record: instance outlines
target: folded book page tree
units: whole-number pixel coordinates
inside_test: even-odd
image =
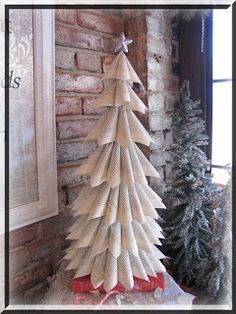
[[[147,108],[132,89],[133,83],[142,84],[123,51],[127,51],[127,40],[122,33],[121,40],[118,44],[120,51],[103,77],[110,85],[93,104],[93,108],[108,106],[107,110],[96,126],[87,136],[87,140],[96,140],[98,145],[96,150],[77,171],[78,175],[85,174],[89,176],[89,181],[75,202],[72,209],[77,217],[75,222],[70,229],[68,238],[73,241],[64,258],[70,260],[67,266],[67,270],[76,270],[74,278],[90,275],[90,281],[95,289],[102,285],[107,292],[113,289],[118,283],[128,290],[132,290],[134,283],[134,278],[139,278],[148,281],[158,273],[165,272],[165,268],[159,260],[165,257],[156,246],[161,244],[159,239],[163,238],[161,227],[157,223],[158,215],[155,208],[165,208],[160,198],[148,185],[146,176],[152,176],[159,177],[158,173],[135,143],[139,143],[149,146],[152,141],[150,136],[136,116],[133,111],[144,113]]]

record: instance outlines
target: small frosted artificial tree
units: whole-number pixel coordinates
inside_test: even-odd
[[[184,81],[181,88],[180,98],[180,102],[175,105],[172,122],[173,138],[172,152],[174,160],[173,164],[173,168],[175,175],[175,179],[172,186],[166,194],[165,198],[169,209],[164,228],[165,235],[164,246],[166,254],[171,257],[170,261],[174,276],[180,283],[191,285],[196,284],[205,288],[210,294],[214,285],[217,289],[218,274],[214,273],[216,268],[222,273],[221,259],[219,256],[220,252],[214,248],[214,244],[215,236],[209,223],[209,219],[213,214],[214,200],[217,192],[211,182],[211,176],[209,173],[209,161],[200,146],[207,144],[207,137],[204,133],[205,129],[204,121],[200,117],[201,110],[198,109],[199,101],[192,101],[190,93],[190,86],[188,81]],[[208,278],[207,283],[203,278]]]
[[[126,289],[131,290],[134,285],[134,277],[149,281],[151,276],[156,277],[158,272],[165,272],[165,268],[159,260],[165,257],[155,245],[161,245],[159,238],[163,238],[161,227],[154,220],[159,218],[155,208],[165,208],[160,198],[148,185],[146,176],[160,176],[135,143],[136,142],[149,146],[152,140],[132,110],[144,113],[147,108],[132,89],[133,83],[142,85],[140,81],[124,53],[128,51],[127,45],[130,41],[125,39],[123,32],[116,46],[118,54],[103,78],[109,86],[94,103],[93,108],[108,107],[106,112],[92,131],[87,135],[87,140],[96,140],[98,145],[97,149],[79,169],[77,175],[85,174],[89,176],[89,182],[75,202],[72,209],[78,218],[70,229],[70,233],[67,239],[73,240],[64,258],[70,260],[66,270],[76,270],[74,278],[80,278],[89,274],[93,288],[98,288],[103,284],[105,290],[110,292],[118,283]]]
[[[227,304],[230,304],[231,297],[231,290],[230,288],[232,279],[230,274],[231,270],[231,259],[232,229],[231,220],[232,222],[231,211],[231,178],[224,188],[217,189],[216,186],[213,191],[213,195],[215,199],[216,208],[212,211],[215,213],[211,216],[211,220],[212,231],[214,235],[213,244],[213,249],[210,255],[201,260],[197,267],[198,273],[196,281],[196,285],[205,289],[207,293],[207,298],[205,295],[205,299],[210,297],[211,301]],[[227,165],[225,170],[230,170],[230,165]],[[200,298],[204,301],[204,295]]]

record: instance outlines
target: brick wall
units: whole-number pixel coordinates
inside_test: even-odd
[[[116,38],[123,29],[122,11],[117,10],[88,10],[56,10],[56,101],[57,123],[57,145],[58,167],[58,182],[60,205],[62,210],[74,200],[87,178],[82,176],[78,177],[73,176],[73,173],[85,158],[89,156],[94,149],[96,144],[95,142],[83,142],[84,138],[90,130],[94,127],[104,110],[104,107],[93,111],[90,106],[91,102],[103,91],[104,87],[101,78],[103,72],[106,67],[114,58],[113,43],[112,39]]]
[[[38,303],[48,285],[47,279],[54,273],[63,254],[63,249],[70,243],[65,240],[66,230],[73,221],[69,210],[72,202],[78,195],[87,178],[83,176],[75,177],[74,172],[84,159],[88,157],[95,147],[95,142],[83,142],[84,138],[100,117],[104,109],[93,111],[90,107],[91,102],[102,92],[104,87],[101,77],[106,68],[114,59],[112,39],[117,37],[123,29],[128,36],[135,41],[130,46],[128,57],[139,76],[145,87],[145,92],[137,91],[139,95],[148,106],[150,111],[146,116],[138,115],[142,122],[149,131],[155,141],[151,148],[141,147],[161,175],[162,181],[151,179],[150,184],[159,193],[163,193],[164,182],[171,181],[171,157],[168,151],[168,147],[171,142],[170,120],[172,107],[178,96],[178,42],[176,22],[165,16],[164,10],[115,10],[111,9],[91,10],[64,9],[55,11],[56,25],[56,39],[55,60],[56,64],[55,95],[57,130],[58,191],[60,212],[58,216],[34,224],[10,233],[10,285],[11,303]]]

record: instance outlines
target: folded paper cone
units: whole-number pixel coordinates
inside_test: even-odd
[[[130,290],[133,288],[134,284],[133,274],[132,270],[132,266],[130,261],[129,254],[127,250],[123,250],[121,255],[118,258],[118,279],[120,284],[128,290]]]
[[[134,180],[134,176],[133,169],[129,152],[129,149],[124,147],[121,147],[121,181],[122,183],[130,186],[135,182]]]
[[[71,260],[67,266],[66,269],[69,270],[78,269],[83,261],[85,256],[86,256],[86,254],[88,250],[88,248],[82,248],[78,250],[76,250],[76,257],[71,259]]]
[[[136,189],[138,185],[142,187],[142,189],[149,199],[152,204],[154,208],[161,208],[165,209],[166,208],[164,204],[162,202],[160,197],[147,185],[139,185],[137,182],[136,187]]]
[[[106,180],[109,186],[113,188],[120,184],[121,182],[121,158],[120,145],[116,143],[114,143],[111,155],[108,169],[107,174]]]
[[[133,228],[131,224],[130,224],[126,227],[122,226],[122,248],[126,250],[135,256],[139,255],[138,254],[138,245],[135,236]]]
[[[134,255],[131,253],[130,255],[129,253],[131,265],[132,266],[132,270],[134,277],[136,277],[144,280],[149,281],[149,279],[144,267],[142,263],[141,259],[139,255]]]
[[[121,241],[122,240],[121,233],[121,225],[118,221],[111,226],[109,236],[109,245],[108,249],[111,254],[116,258],[118,258],[121,253],[122,244]]]
[[[104,281],[105,273],[105,268],[107,256],[107,251],[105,251],[95,257],[94,263],[90,277],[91,281],[92,284],[95,289],[102,285]]]
[[[129,147],[129,153],[132,166],[134,176],[134,180],[137,182],[140,182],[144,184],[147,184],[147,181],[144,170],[138,156],[136,151],[134,147],[135,146],[131,144]]]
[[[104,182],[91,190],[89,198],[88,195],[80,196],[81,202],[77,206],[77,202],[73,209],[79,218],[69,230],[70,234],[66,239],[74,239],[82,231],[80,225],[84,226],[84,222],[97,218],[105,217],[104,223],[110,225],[117,221],[126,226],[134,220],[140,223],[144,223],[149,217],[151,218],[158,219],[159,217],[155,208],[165,208],[159,197],[146,185],[136,183],[129,186],[125,184],[121,184],[114,188],[112,188],[105,182]],[[156,224],[158,229],[157,232],[161,232],[161,228]],[[152,196],[152,198],[147,197],[149,192]]]
[[[104,283],[105,290],[108,291],[113,288],[118,282],[128,290],[133,289],[134,283],[132,278],[136,276],[137,278],[148,280],[148,276],[156,276],[155,269],[164,272],[165,268],[159,260],[164,256],[156,247],[151,255],[142,250],[139,250],[139,254],[136,256],[131,253],[126,249],[122,249],[122,251],[118,258],[114,256],[108,251],[106,250],[100,253],[94,258],[92,254],[92,248],[87,249],[81,249],[78,252],[78,263],[75,258],[69,265],[68,269],[78,268],[78,269],[73,279],[85,276],[89,272],[92,278],[93,288],[96,290],[100,283]],[[99,270],[98,274],[95,270]]]
[[[108,251],[107,256],[106,264],[105,268],[104,287],[105,291],[109,291],[113,288],[118,284],[118,267],[117,258],[116,258],[111,254]]]
[[[133,219],[142,224],[145,222],[145,218],[141,203],[138,196],[137,192],[134,185],[133,185],[129,187],[129,197],[132,211],[132,215]]]
[[[100,120],[92,131],[90,131],[85,140],[89,140],[96,139],[99,145],[104,145],[108,143],[115,142],[119,143],[121,146],[128,147],[131,142],[137,142],[147,146],[149,146],[151,142],[153,142],[152,138],[135,115],[130,109],[126,109],[122,107],[110,107]]]
[[[86,252],[83,259],[80,264],[78,269],[75,274],[74,278],[85,276],[91,273],[94,262],[94,258],[91,254],[91,248],[89,247]]]
[[[130,63],[123,52],[121,51],[114,60],[109,69],[103,76],[103,80],[113,79],[126,81],[135,82],[143,86],[141,82]]]
[[[108,202],[111,189],[107,184],[102,184],[98,192],[95,200],[94,201],[89,214],[88,219],[89,220],[104,216],[105,211],[106,213],[107,208],[107,204]]]
[[[147,236],[147,237],[151,243],[159,245],[161,245],[161,243],[159,239],[162,238],[162,235],[160,231],[158,229],[157,233],[156,230],[153,230],[151,225],[149,223],[145,223],[142,225],[145,232]]]
[[[110,143],[103,146],[99,146],[95,152],[91,156],[80,168],[82,169],[77,171],[78,174],[84,174],[91,175],[90,182],[92,186],[96,186],[106,181],[111,188],[114,188],[122,183],[130,186],[136,181],[145,184],[147,184],[146,176],[160,177],[158,173],[141,151],[136,144],[130,144],[127,148],[122,146],[115,142],[114,144]],[[87,194],[91,193],[88,190]]]
[[[125,81],[118,80],[116,84],[115,102],[115,106],[122,106],[127,103],[130,103],[131,101],[130,92],[129,88],[130,84],[129,82],[125,82]]]
[[[104,148],[103,146],[98,146],[98,147],[95,152],[91,154],[89,158],[76,170],[75,174],[78,175],[85,174],[89,175],[93,174],[93,173],[98,162],[101,156],[102,152]]]
[[[160,176],[156,170],[148,160],[142,152],[135,143],[134,146],[134,147],[140,163],[143,169],[143,171],[145,174],[145,176],[157,177],[160,178]]]
[[[139,249],[140,249],[150,254],[154,253],[153,252],[153,246],[150,242],[141,224],[137,223],[136,221],[132,221],[132,227],[134,231],[135,237],[138,244]]]
[[[153,143],[153,141],[149,134],[143,126],[139,120],[131,110],[127,110],[127,114],[129,122],[129,124],[131,132],[132,140],[135,142],[137,142],[147,146],[149,146],[152,141]]]
[[[126,109],[129,109],[140,112],[144,114],[147,109],[145,105],[133,90],[130,83],[125,81],[115,81],[111,86],[102,93],[100,97],[95,100],[92,104],[91,107],[95,109],[101,107],[113,107],[113,106],[117,107],[122,106]]]
[[[118,213],[119,199],[119,186],[111,190],[107,206],[107,210],[106,210],[104,222],[110,225],[116,222],[117,220]]]
[[[130,127],[127,115],[127,110],[125,110],[122,108],[120,108],[119,111],[119,115],[118,122],[116,139],[115,139],[118,144],[127,148],[132,141],[132,140]]]
[[[155,273],[154,266],[152,264],[151,260],[149,258],[150,254],[149,256],[145,251],[141,250],[140,251],[140,255],[139,255],[146,272],[146,274],[150,276],[154,276],[155,277],[156,275],[156,271]]]
[[[109,234],[110,226],[105,224],[103,219],[96,233],[94,233],[94,239],[91,252],[92,256],[95,256],[101,253],[107,249],[109,245]]]
[[[116,138],[117,131],[117,127],[119,112],[119,108],[115,107],[112,107],[108,109],[107,113],[106,118],[101,126],[99,134],[98,132],[96,137],[99,145],[103,145],[107,143],[114,142]]]
[[[87,221],[87,222],[82,229],[82,232],[78,234],[80,235],[78,236],[74,235],[73,239],[76,240],[77,240],[77,242],[75,246],[76,248],[87,247],[91,246],[93,244],[95,237],[96,232],[98,231],[101,224],[101,218],[97,218],[92,221]],[[79,230],[79,225],[78,228]]]
[[[121,186],[120,184],[119,200],[119,204],[118,219],[121,224],[125,226],[126,226],[131,223],[132,219],[131,205],[130,204],[128,187],[127,186],[122,184]]]
[[[96,166],[90,179],[90,183],[92,187],[99,185],[105,181],[106,181],[107,175],[107,173],[109,166],[111,155],[113,144],[111,143],[106,145],[105,144],[104,150],[103,150],[98,162],[96,165]]]

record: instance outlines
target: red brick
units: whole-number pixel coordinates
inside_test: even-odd
[[[103,72],[106,73],[113,62],[115,58],[115,56],[107,56],[102,58],[102,62]]]
[[[24,247],[19,247],[21,248],[13,249],[15,250],[9,252],[9,272],[12,273],[13,273],[22,269],[22,268],[27,266],[30,261],[30,258],[27,249]]]
[[[103,90],[103,84],[101,78],[94,76],[85,75],[70,73],[56,72],[55,82],[56,88],[56,90],[63,91],[68,91],[90,93],[101,93]]]
[[[85,180],[86,176],[79,175],[75,175],[75,171],[78,170],[79,166],[73,166],[69,167],[60,167],[57,172],[57,180],[58,186],[59,188],[65,186],[73,184],[77,184]]]
[[[101,72],[101,61],[100,57],[94,54],[84,53],[77,52],[76,55],[76,65],[79,71],[80,70],[84,70],[94,72]]]
[[[109,16],[108,16],[94,12],[85,11],[77,10],[77,23],[82,27],[89,29],[106,33],[119,35],[122,30],[122,20],[120,19],[115,19]]]
[[[43,236],[43,227],[42,222],[44,221],[40,221],[37,226],[38,232],[38,239],[41,239]]]
[[[84,114],[100,114],[104,113],[107,109],[107,107],[101,107],[93,109],[91,106],[94,101],[97,98],[93,97],[82,97],[83,113]]]
[[[62,163],[65,162],[69,161],[73,161],[88,157],[94,150],[96,146],[96,142],[70,142],[72,143],[68,143],[58,144],[57,149],[57,154],[58,162]]]
[[[38,235],[37,232],[37,224],[33,224],[28,226],[9,232],[9,249],[21,246],[36,239]]]
[[[147,29],[146,20],[147,20],[145,16],[139,16],[134,19],[130,19],[129,22],[129,33],[128,38],[130,35],[132,39],[133,37],[131,36],[135,36],[135,38],[137,37],[136,43],[140,38],[141,37],[146,36]],[[135,43],[135,40],[134,42],[130,44],[130,48],[131,46],[132,48]],[[146,50],[146,46],[144,46],[140,47],[144,50]]]
[[[61,46],[56,46],[55,49],[55,63],[56,67],[62,69],[71,70],[75,69],[75,52],[74,48],[67,47]]]
[[[71,24],[75,24],[75,15],[76,11],[73,9],[56,9],[55,12],[55,16],[56,20],[64,23]]]
[[[58,96],[55,98],[56,110],[56,114],[60,116],[61,115],[77,115],[82,113],[82,102],[80,98],[81,97],[67,96]]]
[[[102,39],[99,35],[83,32],[81,30],[77,30],[72,28],[66,27],[56,24],[55,30],[56,44],[81,48],[96,50],[98,50],[98,51],[102,49]]]
[[[63,223],[61,214],[54,216],[49,218],[42,221],[43,229],[43,236],[47,238],[48,237],[54,236],[55,237],[63,234]],[[51,253],[50,254],[51,256]]]
[[[31,258],[34,262],[40,259],[45,258],[51,255],[57,251],[61,246],[59,238],[55,238],[55,236],[51,238],[44,238],[37,241],[28,245],[29,253]],[[54,229],[56,225],[54,223]]]
[[[91,129],[94,128],[97,123],[97,120],[89,120],[85,119],[87,120],[80,120],[64,121],[58,122],[59,138],[62,139],[67,139],[71,138],[82,137],[86,136]]]
[[[42,262],[40,264],[24,271],[11,278],[10,277],[9,286],[9,290],[10,294],[14,295],[15,293],[19,293],[31,287],[47,278],[49,274],[49,268],[47,264]]]
[[[115,46],[115,42],[110,38],[103,38],[103,48],[104,52],[114,54],[115,52],[114,53]]]

